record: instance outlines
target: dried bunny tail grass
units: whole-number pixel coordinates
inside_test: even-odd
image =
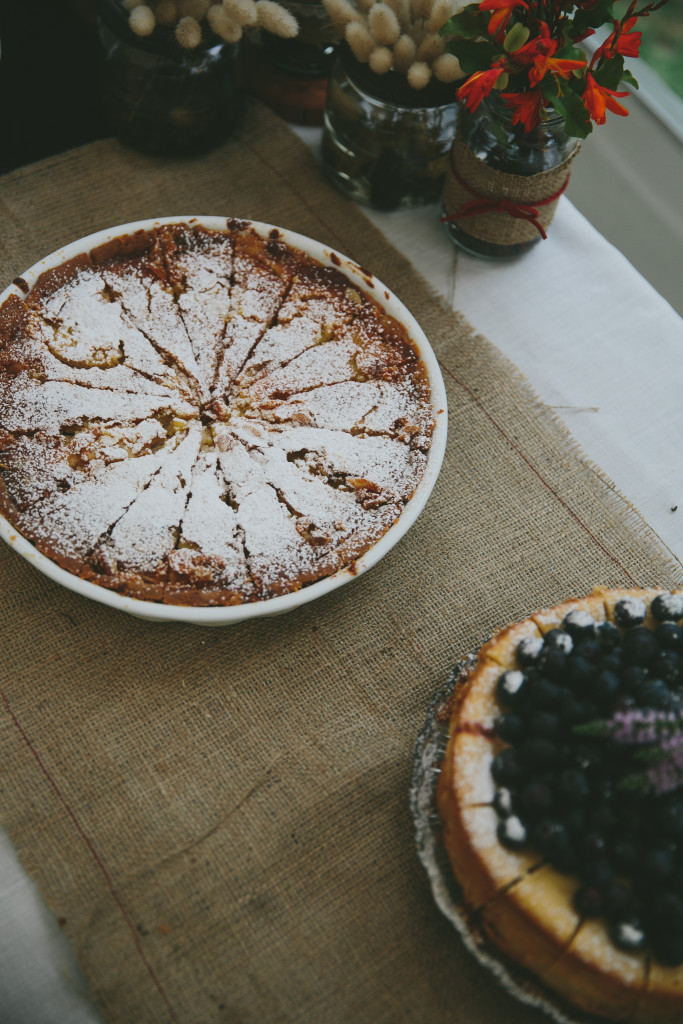
[[[177,0],[179,9],[179,15],[191,17],[200,22],[207,14],[210,5],[209,0]]]
[[[146,5],[138,5],[132,9],[129,18],[129,25],[132,31],[137,35],[142,37],[150,35],[153,32],[156,25],[156,21],[154,13],[150,7]]]
[[[357,5],[359,10],[367,12],[372,7],[376,0],[356,0]]]
[[[323,4],[328,15],[336,27],[343,33],[345,26],[353,21],[362,21],[362,16],[356,7],[355,7],[347,0],[323,0]]]
[[[399,22],[402,31],[406,31],[411,22],[411,14],[409,0],[385,0],[386,4],[393,10]]]
[[[375,48],[376,44],[372,36],[364,24],[359,22],[352,22],[346,25],[345,34],[345,38],[355,58],[362,63],[367,63],[372,52]]]
[[[434,0],[410,0],[412,10],[414,19],[429,19],[431,15],[434,2]]]
[[[427,22],[427,29],[431,32],[438,33],[441,28],[449,19],[454,12],[454,5],[451,0],[435,0],[432,10]]]
[[[408,82],[411,87],[417,90],[425,88],[428,84],[432,75],[432,71],[429,65],[421,61],[417,61],[408,69],[407,76]]]
[[[425,35],[425,23],[423,19],[416,19],[411,25],[409,29],[409,34],[417,46],[419,46]]]
[[[213,32],[221,38],[230,43],[237,43],[242,37],[243,33],[242,26],[228,16],[223,6],[219,4],[215,4],[210,7],[207,14],[207,20]]]
[[[178,22],[175,32],[175,36],[178,43],[185,49],[193,49],[200,45],[202,38],[202,32],[201,27],[195,18],[188,16],[184,16]]]
[[[174,0],[162,0],[155,8],[155,14],[157,23],[164,26],[170,26],[174,24],[178,17],[178,10]]]
[[[397,17],[393,10],[384,2],[377,2],[371,9],[368,15],[368,27],[376,42],[383,46],[394,45],[401,33],[399,22]]]
[[[430,64],[444,52],[445,41],[434,33],[427,33],[417,49],[417,55],[418,61],[422,61]]]
[[[386,47],[382,46],[374,49],[370,55],[369,62],[370,69],[377,74],[385,74],[392,69],[393,59],[392,51]]]
[[[454,82],[465,77],[458,60],[453,54],[448,53],[444,53],[433,62],[433,71],[436,78],[440,81],[446,83]]]
[[[403,73],[407,72],[409,68],[416,58],[417,49],[414,41],[408,34],[402,34],[394,46],[394,69]]]
[[[228,18],[234,22],[241,26],[251,27],[257,24],[258,18],[258,13],[255,0],[223,0],[223,8]]]
[[[256,4],[258,23],[266,31],[283,38],[294,38],[298,33],[299,27],[296,18],[287,10],[273,0],[257,0]]]

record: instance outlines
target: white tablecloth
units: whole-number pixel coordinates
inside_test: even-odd
[[[683,399],[683,321],[633,267],[591,227],[566,198],[562,198],[548,239],[517,261],[494,264],[456,253],[439,221],[437,207],[369,215],[391,243],[407,254],[424,277],[525,373],[538,393],[567,424],[587,454],[628,497],[676,557],[683,561]],[[75,960],[66,940],[21,868],[6,837],[0,831],[0,1024],[94,1024],[101,1020],[84,997]],[[318,133],[302,129],[301,136],[315,148]]]

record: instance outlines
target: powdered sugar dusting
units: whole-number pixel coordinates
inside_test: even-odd
[[[77,267],[47,277],[25,302],[13,296],[0,311],[0,462],[10,518],[40,549],[80,574],[125,593],[156,586],[159,600],[196,603],[251,601],[285,592],[335,571],[361,554],[395,522],[424,471],[432,421],[424,372],[403,334],[392,344],[386,316],[335,270],[327,270],[278,243],[271,248],[250,231],[215,232],[172,224],[130,244],[106,246]]]

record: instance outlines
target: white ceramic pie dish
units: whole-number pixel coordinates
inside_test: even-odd
[[[199,625],[218,626],[254,618],[284,613],[322,596],[351,581],[375,565],[406,533],[415,522],[425,505],[440,472],[447,440],[447,402],[443,380],[436,358],[422,329],[403,303],[381,282],[351,260],[317,241],[274,225],[251,221],[248,225],[264,239],[275,229],[285,243],[306,253],[324,265],[339,269],[359,288],[371,295],[385,311],[403,324],[419,353],[428,374],[435,427],[424,473],[412,497],[393,526],[352,565],[289,594],[235,606],[195,607],[158,603],[124,596],[87,581],[63,569],[39,551],[0,515],[0,537],[38,570],[75,593],[144,619],[163,622],[182,622]],[[47,256],[19,276],[30,290],[43,272],[121,235],[176,222],[196,223],[211,229],[225,229],[227,217],[175,216],[134,222],[109,228],[73,242]],[[13,293],[23,298],[27,292],[14,282],[0,294],[0,305]]]

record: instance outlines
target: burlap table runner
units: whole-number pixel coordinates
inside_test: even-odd
[[[600,584],[682,584],[683,576],[636,513],[585,460],[511,365],[460,318],[443,309],[428,287],[356,208],[329,188],[304,145],[270,113],[253,107],[243,129],[228,145],[205,158],[175,163],[143,157],[106,140],[14,173],[0,182],[2,284],[57,246],[108,225],[142,217],[197,213],[259,218],[311,235],[354,257],[394,288],[421,322],[442,362],[450,404],[450,438],[442,474],[428,506],[408,536],[370,573],[330,596],[287,616],[214,630],[137,620],[71,594],[43,577],[3,545],[0,549],[2,819],[22,860],[73,942],[103,1016],[119,1024],[300,1022],[304,1024],[427,1022],[532,1022],[542,1018],[505,995],[469,955],[436,909],[414,851],[407,801],[413,746],[432,698],[455,660],[513,617]]]

